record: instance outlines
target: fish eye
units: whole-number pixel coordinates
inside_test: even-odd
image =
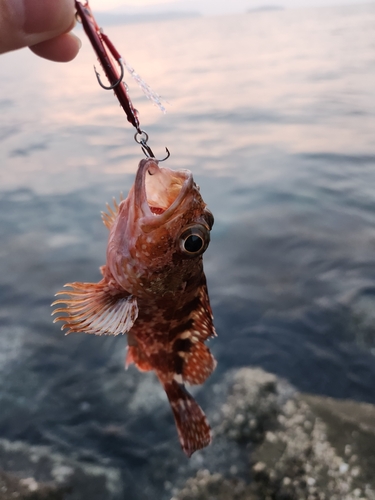
[[[184,249],[190,253],[196,253],[200,251],[204,245],[204,242],[200,235],[192,234],[185,239],[185,240],[183,244],[184,245]]]
[[[186,256],[193,257],[199,255],[205,251],[209,243],[210,238],[208,230],[202,225],[194,225],[184,230],[180,237],[179,241],[181,250]]]

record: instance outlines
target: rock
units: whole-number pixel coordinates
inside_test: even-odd
[[[25,500],[63,500],[63,491],[57,489],[53,486],[36,482],[34,478],[31,477],[23,479],[18,478],[12,475],[0,470],[0,500],[12,500],[16,499]]]
[[[288,382],[260,369],[243,368],[229,372],[223,377],[214,375],[201,393],[193,388],[213,427],[213,442],[209,447],[197,452],[188,460],[178,447],[173,421],[151,407],[149,424],[157,420],[157,431],[170,425],[170,437],[148,453],[147,457],[134,455],[126,463],[123,457],[111,460],[104,445],[102,455],[77,446],[77,450],[57,453],[52,446],[32,446],[23,442],[0,439],[0,500],[20,499],[27,500],[113,500],[153,498],[166,500],[375,500],[375,406],[298,393]],[[146,392],[143,399],[139,394],[131,403],[141,416],[147,412],[146,403],[149,399],[151,378],[143,388]],[[109,431],[116,443],[122,439],[115,427]],[[134,448],[119,448],[127,453]]]
[[[123,492],[118,470],[107,466],[76,460],[72,457],[64,456],[52,451],[48,446],[32,446],[20,441],[13,442],[0,438],[0,500],[12,500],[16,499],[29,500],[80,500],[84,498],[96,500],[120,498]]]
[[[214,428],[214,440],[221,441],[221,447],[225,450],[225,443],[236,442],[237,446],[246,450],[248,463],[247,475],[236,476],[234,472],[236,464],[228,463],[227,471],[202,470],[186,482],[184,487],[174,493],[173,500],[334,500],[375,499],[375,406],[349,401],[339,401],[324,397],[299,394],[287,382],[261,370],[244,368],[237,371],[227,377],[228,396],[220,409],[220,415]]]
[[[205,500],[209,499],[222,500],[241,500],[245,498],[249,500],[257,500],[255,496],[253,496],[249,488],[244,481],[237,479],[229,479],[218,473],[211,474],[208,470],[200,470],[194,478],[189,479],[186,483],[185,487],[176,494],[171,500]]]

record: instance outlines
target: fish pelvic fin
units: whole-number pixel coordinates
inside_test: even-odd
[[[127,349],[127,353],[125,362],[125,366],[126,370],[133,362],[139,371],[143,372],[150,371],[154,369],[148,361],[138,346],[128,345]]]
[[[162,383],[171,406],[175,421],[182,449],[189,458],[196,451],[209,445],[212,439],[210,426],[202,409],[188,392],[183,385],[181,385],[174,380]]]
[[[126,293],[122,293],[110,287],[104,279],[97,283],[81,283],[75,282],[64,285],[72,289],[59,291],[56,296],[66,295],[70,298],[62,298],[55,301],[52,306],[62,304],[65,306],[54,310],[52,314],[62,313],[64,316],[59,316],[54,319],[54,323],[60,321],[64,321],[62,330],[68,328],[67,334],[74,332],[85,332],[90,334],[103,335],[117,335],[127,333],[133,325],[138,315],[137,299],[133,296]]]
[[[106,205],[107,211],[102,211],[101,214],[102,220],[105,226],[110,230],[118,214],[119,210],[119,204],[115,198],[113,197],[112,201],[113,205],[113,209],[109,203],[106,203]],[[120,196],[120,204],[124,199],[123,194],[121,191]]]

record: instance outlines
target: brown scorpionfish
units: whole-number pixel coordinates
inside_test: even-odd
[[[103,215],[103,222],[110,231],[107,249],[106,265],[101,267],[102,279],[97,283],[69,283],[70,290],[61,291],[56,295],[68,295],[69,299],[61,298],[53,303],[66,305],[53,312],[66,314],[58,317],[54,321],[66,321],[62,328],[69,328],[68,332],[84,332],[99,335],[115,335],[127,333],[128,345],[126,365],[134,363],[140,371],[154,370],[168,397],[174,416],[182,448],[189,457],[195,451],[208,445],[211,440],[211,431],[204,412],[185,388],[184,384],[202,384],[215,368],[216,362],[205,343],[208,338],[216,336],[203,267],[202,255],[207,248],[213,223],[213,216],[206,206],[189,170],[174,171],[158,165],[158,160],[150,158],[140,161],[134,184],[127,198]]]

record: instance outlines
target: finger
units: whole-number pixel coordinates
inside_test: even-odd
[[[81,43],[78,37],[71,33],[60,35],[50,40],[39,43],[30,47],[30,50],[37,55],[49,60],[60,62],[68,62],[75,58],[81,46]]]
[[[69,31],[74,26],[74,0],[0,0],[0,53],[13,50],[27,46],[35,45],[58,36]]]

